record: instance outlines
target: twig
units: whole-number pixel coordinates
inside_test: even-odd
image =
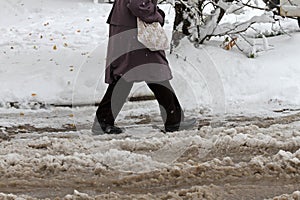
[[[236,41],[235,45],[240,51],[246,54],[243,49],[241,49],[237,43]],[[227,35],[232,39],[234,38],[230,35]]]
[[[249,7],[255,9],[267,11],[269,11],[269,9],[267,8],[263,8],[251,5],[250,5],[246,3],[242,3],[245,7]]]
[[[247,37],[244,37],[241,33],[237,34],[240,35],[250,46],[254,46],[250,41],[245,38]]]

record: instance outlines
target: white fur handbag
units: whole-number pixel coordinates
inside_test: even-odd
[[[169,49],[170,46],[168,38],[163,28],[160,24],[159,22],[154,22],[150,24],[145,22],[138,18],[137,19],[137,25],[138,33],[137,37],[138,41],[142,43],[145,46],[152,51],[165,50]]]

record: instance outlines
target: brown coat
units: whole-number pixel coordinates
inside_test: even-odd
[[[110,24],[109,31],[109,40],[107,53],[107,57],[105,78],[105,82],[110,84],[119,77],[123,77],[128,81],[141,81],[156,82],[170,80],[172,76],[164,51],[151,51],[141,44],[137,39],[137,25],[136,23],[137,17],[148,23],[157,22],[163,23],[163,17],[159,12],[156,3],[154,3],[150,0],[116,0],[108,18],[107,23]]]

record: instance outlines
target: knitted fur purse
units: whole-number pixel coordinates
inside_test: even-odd
[[[137,25],[138,33],[137,38],[139,42],[140,42],[146,47],[152,51],[165,50],[169,49],[170,46],[168,38],[163,28],[160,24],[159,22],[147,23],[138,18],[137,19]]]

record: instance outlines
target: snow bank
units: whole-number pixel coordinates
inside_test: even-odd
[[[159,113],[154,114],[154,109],[150,109],[153,102],[140,102],[138,106],[126,105],[123,113],[136,113],[136,115],[130,114],[128,118],[121,116],[119,123],[121,127],[126,127],[125,133],[118,135],[107,135],[93,136],[89,130],[92,122],[91,113],[94,113],[94,107],[78,108],[74,114],[78,116],[78,124],[83,126],[77,130],[71,131],[58,129],[75,119],[69,115],[73,110],[68,108],[51,109],[42,111],[24,110],[24,116],[20,117],[17,109],[10,113],[1,113],[0,125],[1,131],[7,135],[2,138],[0,133],[0,190],[2,197],[15,199],[20,198],[59,198],[75,199],[82,195],[90,199],[101,199],[105,198],[120,199],[130,199],[139,198],[152,199],[197,198],[205,195],[209,199],[237,199],[241,196],[258,199],[269,198],[294,191],[300,172],[300,122],[296,120],[299,115],[290,115],[282,114],[278,119],[274,116],[274,123],[270,123],[266,118],[255,118],[259,123],[254,123],[253,119],[240,116],[222,119],[213,117],[218,123],[209,120],[211,126],[204,126],[199,129],[169,133],[165,134],[144,124],[130,126],[145,118],[140,112],[141,107],[149,108],[149,115],[158,121]],[[4,124],[11,119],[18,119],[18,123]],[[15,193],[17,187],[21,193]]]
[[[298,165],[300,162],[300,150],[300,135],[297,123],[293,125],[274,125],[269,128],[260,128],[253,125],[242,127],[230,128],[222,127],[218,128],[204,127],[199,131],[183,131],[166,135],[153,131],[148,132],[146,137],[142,134],[130,135],[134,133],[134,128],[129,129],[130,131],[117,137],[107,135],[95,137],[88,134],[83,130],[81,134],[67,133],[52,133],[39,136],[35,133],[20,135],[20,139],[16,139],[9,141],[4,141],[0,143],[1,150],[0,159],[0,171],[4,177],[15,176],[22,176],[27,173],[30,174],[36,174],[42,171],[48,171],[52,173],[57,173],[65,171],[79,171],[91,170],[95,173],[107,168],[112,170],[138,172],[147,172],[170,167],[170,164],[175,163],[181,159],[189,159],[188,153],[197,148],[196,155],[191,159],[196,162],[205,160],[211,156],[218,152],[225,156],[230,156],[221,160],[216,159],[200,164],[211,168],[221,165],[231,163],[231,157],[234,152],[245,152],[245,158],[249,165],[258,166],[268,173],[270,165],[276,165],[276,169],[288,166],[295,170],[293,165]],[[280,151],[271,157],[261,157],[258,150],[265,148],[267,152]],[[235,163],[236,168],[244,167],[242,163]],[[283,168],[279,173],[287,173]]]
[[[267,199],[270,200],[295,200],[300,199],[300,191],[296,191],[291,194],[285,194],[278,196],[277,196],[273,198]]]
[[[6,11],[1,12],[0,37],[0,45],[3,50],[0,54],[0,78],[2,82],[0,86],[0,107],[14,107],[10,102],[14,102],[24,108],[31,108],[35,101],[44,104],[65,104],[76,103],[92,104],[100,99],[105,90],[106,86],[103,82],[108,27],[105,23],[111,5],[105,4],[95,4],[79,0],[70,2],[61,0],[48,2],[36,0],[28,1],[7,1],[1,2],[1,7]],[[185,109],[193,109],[205,106],[216,112],[223,112],[233,107],[251,106],[255,107],[273,104],[288,105],[298,105],[300,101],[299,90],[299,74],[297,48],[300,38],[299,33],[293,33],[289,36],[285,35],[272,38],[267,41],[270,49],[262,53],[256,59],[248,59],[240,52],[236,50],[229,52],[219,48],[221,41],[213,40],[198,49],[194,48],[187,40],[183,40],[178,49],[168,57],[174,76],[172,83]],[[166,30],[171,36],[172,22],[175,13],[170,6],[161,6],[167,14]],[[131,92],[131,96],[138,96],[150,93],[144,84],[137,84]],[[282,25],[290,31],[298,30],[296,22],[287,20]],[[266,46],[265,39],[251,39],[259,49]],[[267,26],[258,24],[256,29],[264,32],[271,29]],[[229,22],[236,19],[228,15],[223,20]],[[250,31],[249,36],[256,34]]]

